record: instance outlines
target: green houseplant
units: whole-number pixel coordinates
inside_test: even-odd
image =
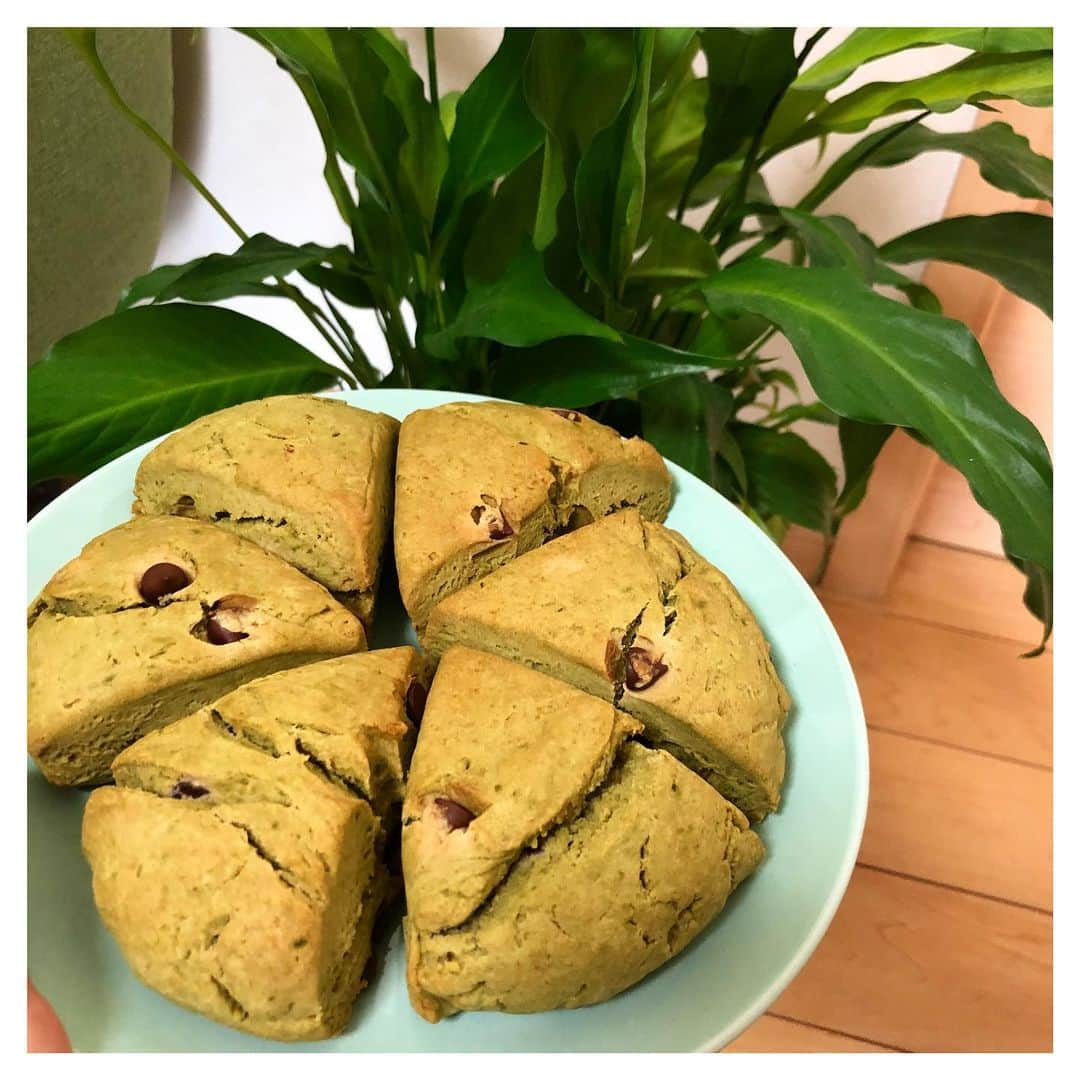
[[[130,284],[113,314],[57,342],[29,373],[29,480],[85,473],[137,444],[214,409],[266,394],[376,385],[454,389],[588,411],[626,432],[641,432],[670,457],[711,483],[778,539],[793,522],[832,537],[863,496],[876,456],[896,426],[905,428],[965,474],[976,498],[1001,524],[1005,553],[1029,578],[1024,600],[1050,630],[1052,466],[1037,430],[1002,397],[971,331],[943,315],[933,294],[898,268],[926,258],[952,260],[986,273],[1051,312],[1051,222],[1044,216],[1018,213],[948,219],[876,246],[849,220],[815,212],[857,169],[887,167],[937,149],[975,158],[986,182],[1027,197],[1052,198],[1052,164],[1001,121],[964,134],[941,134],[922,124],[929,114],[1007,98],[1042,107],[1052,101],[1052,33],[1033,28],[861,28],[812,65],[805,62],[822,29],[797,53],[793,29],[508,29],[495,56],[463,93],[439,96],[435,31],[426,31],[429,94],[399,38],[380,29],[270,29],[242,31],[266,48],[303,94],[325,145],[324,177],[352,241],[330,248],[247,234],[156,131],[122,101],[98,55],[93,30],[69,34],[115,105],[167,154],[238,235],[237,250],[153,270]],[[793,147],[895,115],[900,118],[858,140],[793,206],[775,203],[760,175],[765,162]],[[277,331],[212,302],[250,294],[277,296],[300,306],[338,358],[333,367]],[[972,50],[962,61],[922,78],[837,90],[852,72],[874,58],[941,42]],[[818,399],[780,406],[778,390],[796,385],[764,350],[777,332],[793,344]],[[388,344],[392,366],[382,371],[362,352],[346,313],[372,308]],[[800,419],[838,426],[844,479],[790,427]],[[403,304],[415,314],[416,334],[407,331]],[[693,71],[697,53],[704,53],[706,75]]]

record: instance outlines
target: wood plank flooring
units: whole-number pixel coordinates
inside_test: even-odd
[[[1051,695],[1052,653],[1027,661],[1019,655],[1037,639],[1037,624],[1020,606],[1021,578],[1002,558],[915,538],[908,543],[892,588],[883,601],[865,602],[826,593],[821,596],[850,656],[863,698],[870,738],[871,792],[867,825],[857,868],[837,916],[813,958],[772,1008],[724,1052],[1049,1051],[1052,1047],[1052,740]]]

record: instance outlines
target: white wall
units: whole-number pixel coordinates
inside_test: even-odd
[[[321,141],[301,96],[263,48],[229,29],[204,29],[192,55],[196,65],[191,78],[178,77],[177,113],[184,151],[195,171],[248,232],[265,231],[285,241],[346,242],[347,232],[323,183]],[[879,242],[941,217],[959,163],[955,155],[927,154],[899,167],[860,172],[822,205],[821,211],[850,216],[871,238]],[[213,251],[231,251],[238,242],[221,220],[181,179],[173,185],[167,221],[155,264],[180,262]],[[441,29],[437,31],[440,91],[463,88],[496,49],[501,32],[491,29]],[[821,162],[814,144],[796,148],[766,166],[766,179],[777,201],[795,201],[833,160],[861,135],[833,137]],[[964,55],[963,50],[943,46],[909,52],[870,63],[842,88],[880,79],[896,80],[921,76]],[[332,359],[326,344],[290,302],[263,298],[240,298],[227,304],[274,325],[327,359]],[[372,360],[386,362],[387,352],[371,314],[356,313],[358,336]],[[972,126],[975,109],[965,108],[927,121],[940,130],[966,130]],[[814,424],[800,428],[831,460],[839,460],[833,432]],[[418,70],[425,71],[422,30],[403,30]],[[817,45],[813,59],[825,52],[849,31],[838,27]],[[788,347],[781,341],[773,351],[801,378],[801,372]],[[810,31],[801,30],[796,43],[804,42]]]

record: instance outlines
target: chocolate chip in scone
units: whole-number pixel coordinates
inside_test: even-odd
[[[241,628],[245,623],[245,616],[257,606],[256,598],[243,594],[236,593],[221,597],[212,605],[204,621],[206,640],[213,645],[224,645],[243,640],[251,635]]]
[[[636,692],[647,689],[657,682],[668,670],[668,666],[651,651],[651,642],[641,637],[639,641],[646,644],[632,646],[627,653],[625,685],[628,690]]]
[[[242,631],[232,630],[222,624],[215,618],[211,616],[205,620],[206,638],[212,645],[224,645],[248,638],[249,634]]]
[[[170,797],[176,799],[200,799],[210,794],[209,789],[196,781],[184,778],[178,781],[172,788],[170,792]]]
[[[551,411],[560,416],[575,423],[580,423],[581,419],[581,415],[577,412],[572,410],[557,408],[552,408]]]
[[[449,798],[440,796],[435,798],[434,803],[442,813],[451,831],[467,829],[469,825],[476,815],[460,804]]]
[[[405,696],[405,711],[410,721],[419,726],[425,709],[427,697],[427,691],[422,683],[414,679],[407,688]]]
[[[506,539],[514,535],[514,529],[505,518],[501,510],[496,510],[497,518],[489,524],[489,537],[493,540],[499,540]]]
[[[481,494],[482,504],[473,506],[470,515],[474,524],[486,529],[489,538],[493,540],[501,540],[506,539],[514,535],[514,530],[507,520],[502,510],[494,498],[485,494]]]
[[[158,606],[163,597],[177,592],[188,586],[192,579],[182,567],[168,562],[160,562],[152,565],[143,573],[138,586],[140,595],[147,603]]]
[[[620,673],[621,648],[620,643],[613,639],[609,638],[606,644],[604,666],[607,677],[613,682],[618,681]]]

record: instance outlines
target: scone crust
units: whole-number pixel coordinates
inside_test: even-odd
[[[172,434],[145,456],[135,481],[135,512],[158,514],[176,513],[217,524],[255,541],[307,573],[333,592],[366,594],[370,605],[389,528],[393,494],[393,467],[399,423],[391,417],[352,406],[342,400],[290,394],[248,402],[203,417]],[[193,507],[177,506],[184,495],[193,501]]]
[[[638,505],[648,518],[663,519],[671,502],[671,477],[660,455],[643,439],[624,439],[611,429],[577,412],[489,401],[455,403],[413,413],[403,422],[398,450],[394,528],[394,544],[400,592],[412,620],[422,627],[431,608],[443,596],[542,543],[576,521],[575,511],[590,520],[627,505]]]
[[[148,731],[187,713],[254,677],[316,659],[362,650],[366,643],[362,624],[322,587],[263,549],[226,531],[182,518],[142,517],[119,526],[88,543],[81,554],[56,573],[30,607],[28,637],[28,746],[47,778],[57,783],[89,783],[107,779],[109,763],[118,751]],[[214,645],[197,632],[216,602],[239,595],[255,602],[243,616],[247,637],[224,645]],[[191,579],[187,587],[164,598],[160,607],[148,604],[138,590],[145,569],[161,561],[182,567]]]

